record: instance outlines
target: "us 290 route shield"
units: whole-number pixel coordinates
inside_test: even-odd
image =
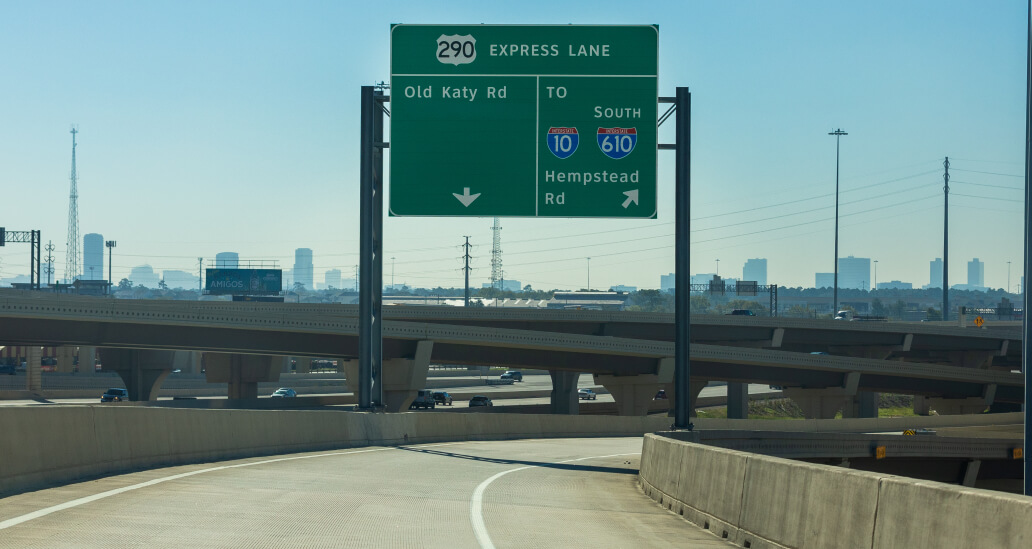
[[[598,26],[396,25],[392,27],[389,210],[393,216],[503,216],[656,218],[658,26]]]

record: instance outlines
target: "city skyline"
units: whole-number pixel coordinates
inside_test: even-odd
[[[155,271],[197,272],[197,260],[231,249],[246,259],[275,261],[287,271],[299,246],[315,249],[314,273],[335,269],[351,274],[357,261],[358,88],[388,78],[389,23],[453,22],[540,23],[660,23],[660,95],[672,95],[675,86],[691,86],[693,93],[692,275],[714,270],[736,274],[749,258],[768,258],[768,283],[809,288],[815,273],[831,271],[835,144],[827,131],[842,126],[840,254],[877,260],[878,278],[925,285],[925,262],[942,256],[942,161],[950,156],[950,282],[966,281],[966,261],[977,256],[983,263],[986,287],[1016,289],[1022,270],[1025,56],[1025,3],[921,2],[879,8],[802,1],[788,6],[659,3],[637,9],[633,21],[612,20],[617,3],[557,5],[528,2],[522,15],[465,1],[439,12],[407,1],[380,10],[314,2],[296,8],[267,4],[151,4],[128,10],[112,2],[87,6],[59,2],[55,5],[8,5],[0,8],[0,43],[10,51],[32,49],[38,57],[12,59],[10,85],[0,90],[2,104],[16,105],[0,143],[8,155],[0,166],[0,181],[30,189],[44,216],[31,207],[8,208],[0,221],[8,230],[42,229],[44,242],[55,243],[53,266],[64,265],[72,123],[76,125],[80,233],[100,233],[119,242],[111,258],[115,282],[145,263]],[[586,257],[591,257],[591,287],[660,288],[660,277],[673,271],[673,157],[660,151],[659,216],[655,221],[506,219],[502,242],[505,276],[538,289],[576,289],[586,286]],[[397,285],[461,287],[462,235],[472,235],[473,286],[490,280],[491,219],[384,218],[384,257],[393,257]],[[0,279],[28,273],[28,249],[0,247]],[[661,127],[661,141],[672,142],[672,121]],[[192,33],[189,48],[181,40],[184,27]],[[940,74],[957,75],[942,87]]]

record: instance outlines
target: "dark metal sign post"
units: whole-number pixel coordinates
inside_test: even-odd
[[[358,389],[359,410],[367,410],[383,407],[382,368],[382,333],[381,329],[382,265],[383,149],[387,146],[383,141],[383,125],[384,103],[389,99],[373,86],[362,86],[361,94],[360,229],[359,364]]]
[[[675,350],[674,394],[675,418],[674,428],[691,430],[693,426],[690,420],[691,409],[690,376],[690,239],[690,153],[691,97],[688,87],[678,87],[674,104],[676,111],[675,226]]]
[[[1032,456],[1030,456],[1030,439],[1032,439],[1032,387],[1032,375],[1030,375],[1030,353],[1032,353],[1032,335],[1030,335],[1029,308],[1029,293],[1025,285],[1025,280],[1032,280],[1032,273],[1030,273],[1030,231],[1030,219],[1032,219],[1032,203],[1030,199],[1029,184],[1031,175],[1030,170],[1030,162],[1032,160],[1032,110],[1032,0],[1028,1],[1026,100],[1026,147],[1025,170],[1025,211],[1024,278],[1022,283],[1023,305],[1023,344],[1022,367],[1025,379],[1024,416],[1024,445],[1023,449],[1024,471],[1024,494],[1032,497]]]

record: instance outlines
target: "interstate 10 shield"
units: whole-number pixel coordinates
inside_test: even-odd
[[[610,158],[615,159],[621,159],[629,155],[634,149],[637,139],[637,135],[636,128],[603,128],[599,127],[597,133],[598,145],[603,153]]]
[[[579,142],[579,135],[575,127],[550,127],[548,131],[546,143],[549,150],[557,157],[561,159],[565,159],[571,156],[576,152]]]

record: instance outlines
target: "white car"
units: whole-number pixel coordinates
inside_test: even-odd
[[[592,389],[586,388],[581,388],[578,392],[579,399],[584,400],[597,400],[597,395]]]
[[[291,388],[280,388],[274,392],[270,397],[296,397],[297,395],[296,391]]]

